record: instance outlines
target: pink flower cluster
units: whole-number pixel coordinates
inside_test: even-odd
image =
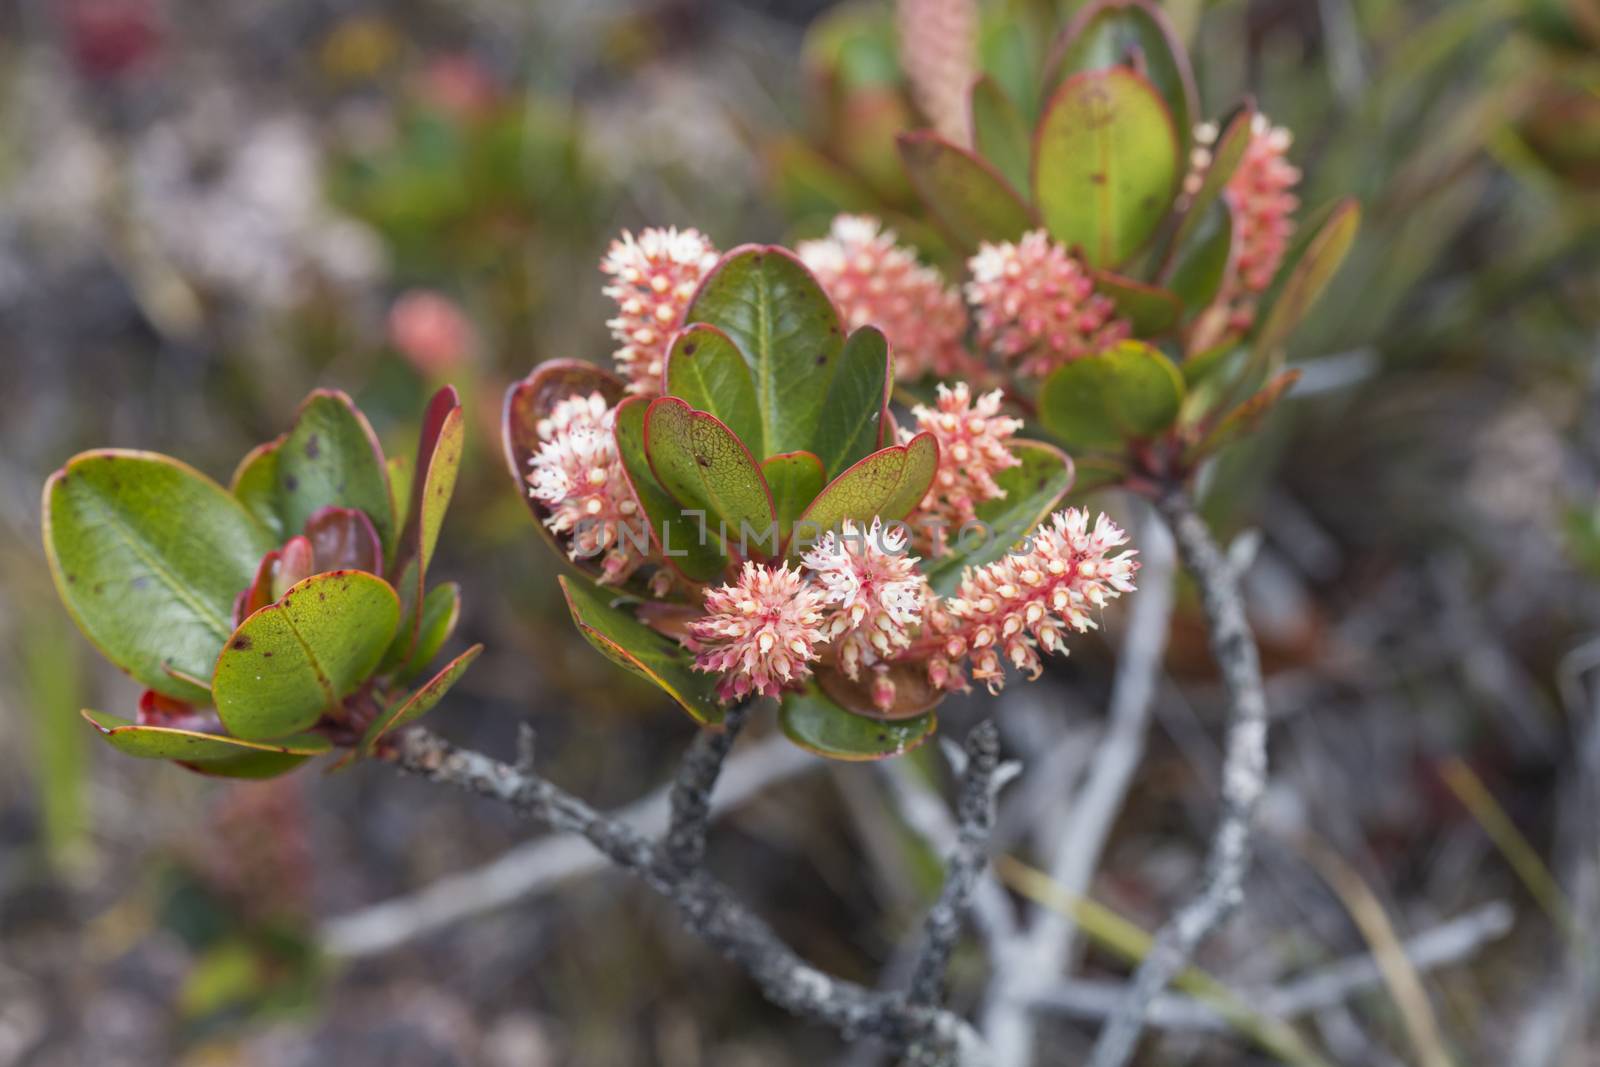
[[[706,615],[689,624],[696,669],[723,675],[717,690],[725,702],[754,694],[774,696],[805,681],[831,642],[841,671],[854,680],[864,665],[880,672],[888,663],[922,663],[935,689],[966,689],[966,668],[993,693],[1003,688],[1006,663],[1035,679],[1043,668],[1039,653],[1064,652],[1066,635],[1096,627],[1092,614],[1134,587],[1135,551],[1114,552],[1128,541],[1122,529],[1102,514],[1090,529],[1088,512],[1071,507],[1035,529],[1018,552],[963,574],[956,596],[941,600],[933,595],[899,531],[886,531],[876,519],[869,531],[848,523],[840,536],[827,538],[803,559],[811,574],[747,562],[736,581],[706,593]],[[872,691],[881,707],[893,704],[894,684],[881,674]]]
[[[619,314],[606,323],[622,346],[613,353],[618,365],[630,382],[630,391],[648,396],[662,392],[662,379],[668,347],[700,282],[716,263],[719,254],[707,238],[695,229],[649,228],[635,236],[626,231],[612,243],[599,268],[612,279],[603,292],[617,303]]]
[[[1132,335],[1129,323],[1117,316],[1111,299],[1094,291],[1092,276],[1065,248],[1040,230],[1025,234],[1019,242],[983,243],[967,265],[972,278],[966,285],[967,299],[974,305],[980,346],[1018,364],[1019,374],[1041,378],[1068,361],[1095,354]]]
[[[829,638],[824,625],[824,591],[806,579],[798,568],[791,571],[786,563],[776,568],[747,561],[735,583],[708,590],[705,597],[706,615],[688,624],[699,670],[722,675],[717,692],[723,701],[736,701],[752,695],[778,696],[782,690],[799,684],[811,675],[811,663],[818,658],[818,647]]]
[[[908,538],[903,526],[885,527],[876,517],[867,529],[847,519],[838,535],[830,531],[802,560],[826,592],[824,627],[836,652],[839,667],[848,678],[858,679],[862,665],[873,666],[910,647],[913,631],[921,621],[925,600],[930,594],[926,579],[917,568],[919,558],[907,554]]]
[[[935,269],[919,263],[913,251],[897,244],[897,235],[869,216],[839,215],[832,222],[828,238],[801,242],[795,250],[840,310],[850,330],[871,324],[884,332],[894,353],[896,378],[912,381],[930,373],[946,377],[967,371],[971,362],[963,344],[968,318],[959,293]]]
[[[615,445],[612,411],[599,393],[560,400],[537,428],[541,450],[530,458],[529,494],[550,510],[544,524],[554,533],[570,539],[569,555],[574,559],[602,557],[602,583],[618,583],[628,578],[645,560],[636,543],[642,538],[625,535],[624,527],[637,533],[642,518]]]
[[[994,693],[1002,689],[1007,661],[1032,680],[1043,670],[1037,650],[1065,652],[1063,641],[1069,631],[1083,633],[1097,625],[1089,614],[1123,593],[1134,591],[1133,577],[1138,567],[1131,549],[1112,556],[1112,551],[1128,542],[1123,530],[1102,514],[1090,529],[1087,511],[1071,508],[1056,513],[1030,536],[1026,551],[964,573],[956,595],[931,609],[928,628],[940,639],[937,650],[929,661],[929,680],[938,688],[963,689],[968,686],[961,664],[970,662],[972,675]]]
[[[939,133],[963,147],[970,143],[969,89],[975,76],[979,16],[977,0],[898,0],[896,7],[901,59],[915,102]]]
[[[963,524],[974,520],[979,503],[1003,497],[1006,492],[995,482],[995,473],[1020,464],[1005,443],[1023,426],[1021,421],[998,413],[1004,394],[998,389],[979,397],[974,406],[968,385],[963,382],[951,387],[939,384],[935,407],[919,405],[911,410],[919,431],[932,432],[939,446],[939,463],[933,485],[916,512],[915,523],[918,529],[937,531],[939,541],[958,532]],[[903,429],[902,440],[909,440],[914,434]]]
[[[1249,294],[1260,294],[1269,287],[1281,263],[1294,227],[1292,215],[1299,203],[1293,192],[1302,174],[1286,157],[1293,138],[1286,128],[1272,126],[1265,115],[1257,114],[1252,119],[1251,137],[1241,164],[1227,183],[1226,194],[1235,216],[1235,249],[1234,270],[1239,288]]]

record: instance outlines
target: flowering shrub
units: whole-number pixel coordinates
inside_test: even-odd
[[[602,652],[669,691],[698,721],[719,722],[728,703],[759,696],[781,698],[783,727],[799,744],[838,758],[874,758],[902,751],[931,735],[940,698],[977,680],[998,691],[1006,663],[1032,676],[1040,671],[1039,651],[1062,652],[1065,633],[1088,630],[1105,602],[1133,588],[1134,562],[1114,524],[1073,509],[1052,513],[1074,479],[1071,461],[1055,447],[1018,438],[1021,421],[1002,412],[999,390],[975,397],[966,381],[939,387],[934,405],[914,405],[907,425],[899,426],[888,404],[896,375],[889,339],[873,324],[846,333],[844,316],[797,254],[776,246],[745,246],[726,254],[689,289],[706,242],[683,231],[649,230],[617,242],[602,265],[625,317],[617,374],[568,360],[544,364],[508,392],[503,431],[512,473],[545,534],[584,576],[562,582],[578,627]],[[941,303],[945,295],[877,229],[845,219],[829,241],[801,249],[836,284],[868,286],[888,276]],[[922,337],[904,314],[893,327]]]
[[[206,775],[246,778],[272,777],[338,745],[350,756],[372,750],[388,732],[431,709],[482,649],[471,647],[418,688],[410,688],[452,633],[459,611],[457,586],[425,587],[425,577],[454,485],[463,439],[461,408],[452,389],[444,389],[428,407],[415,464],[385,459],[369,424],[343,393],[319,391],[307,397],[291,430],[247,454],[227,490],[178,460],[147,452],[96,450],[75,456],[49,479],[44,490],[44,543],[59,594],[84,633],[111,661],[146,687],[133,719],[87,710],[84,716],[114,748],[133,756],[167,759]]]
[[[975,71],[978,39],[999,40],[1018,27],[1007,15],[983,26],[978,5],[932,0],[900,0],[898,54],[888,19],[857,10],[830,17],[814,30],[807,54],[825,91],[822,139],[813,150],[788,142],[774,156],[779,193],[810,226],[820,202],[848,208],[823,241],[801,243],[802,255],[854,325],[877,325],[895,345],[902,380],[956,374],[974,383],[997,381],[1048,435],[1086,461],[1084,484],[1120,483],[1149,491],[1184,482],[1205,459],[1253,428],[1296,379],[1282,368],[1285,341],[1325,286],[1352,242],[1359,215],[1354,202],[1340,201],[1297,221],[1299,169],[1290,161],[1291,136],[1245,101],[1216,121],[1203,121],[1189,61],[1158,6],[1145,0],[1096,0],[1081,7],[1036,68],[1025,41],[982,51],[1006,60]],[[863,117],[880,114],[886,83],[860,74],[898,65],[905,74],[894,91],[933,128],[888,132]],[[957,314],[939,301],[958,290],[970,306],[971,330],[957,334]],[[879,171],[891,141],[902,168],[900,184],[885,182]],[[953,117],[947,97],[951,82],[968,87],[966,114]],[[876,202],[878,214],[917,242],[905,247],[862,208]],[[970,71],[933,87],[928,72]],[[947,276],[917,256],[963,268]]]

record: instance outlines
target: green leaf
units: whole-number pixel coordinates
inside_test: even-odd
[[[454,488],[464,447],[465,434],[461,404],[454,387],[445,386],[434,395],[425,414],[420,435],[407,516],[398,552],[395,556],[395,570],[414,559],[418,564],[417,580],[420,586],[431,561]]]
[[[261,556],[277,546],[273,535],[231,495],[193,468],[167,457],[145,452],[105,450],[76,455],[45,483],[43,506],[43,542],[58,593],[79,628],[106,657],[151,690],[189,702],[209,702],[205,691],[166,672],[167,665],[196,678],[209,678],[216,655],[231,632],[232,600],[251,582]]]
[[[680,332],[673,340],[666,363],[666,394],[682,399],[691,407],[716,416],[755,453],[764,455],[765,440],[754,382],[750,369],[738,347],[725,333],[710,324],[698,323]]]
[[[1225,276],[1231,252],[1233,226],[1232,213],[1226,201],[1218,198],[1211,205],[1203,221],[1183,238],[1183,242],[1176,250],[1167,285],[1191,313],[1197,313],[1210,305],[1220,289]]]
[[[1058,448],[1042,442],[1014,439],[1007,444],[1021,465],[996,472],[995,480],[1006,496],[977,505],[977,518],[994,536],[980,537],[976,530],[963,539],[955,529],[945,533],[950,543],[947,552],[924,560],[923,569],[934,591],[942,595],[952,594],[965,567],[980,567],[1001,558],[1047,518],[1074,485],[1076,473],[1073,461]]]
[[[970,250],[982,242],[1015,241],[1034,226],[1032,214],[1020,196],[987,161],[925,129],[901,134],[897,141],[903,163],[918,196],[960,247]]]
[[[404,516],[409,514],[411,492],[414,475],[414,461],[410,456],[397,455],[388,458],[386,462],[387,479],[396,516]]]
[[[1182,138],[1186,141],[1197,114],[1197,95],[1187,54],[1161,9],[1142,0],[1097,0],[1080,9],[1058,39],[1046,68],[1043,91],[1048,97],[1063,79],[1080,72],[1122,67],[1136,70],[1151,82],[1164,101]]]
[[[1183,379],[1175,366],[1155,348],[1139,342],[1125,342],[1110,350],[1066,364],[1047,377],[1039,397],[1040,418],[1046,428],[1069,448],[1118,450],[1130,440],[1154,436],[1169,427],[1178,415],[1183,396]]]
[[[285,770],[308,757],[327,752],[331,746],[327,738],[316,734],[304,734],[265,742],[163,727],[137,725],[130,720],[102,712],[84,710],[81,714],[113,748],[127,755],[142,758],[173,760],[207,767],[257,755],[289,758]]]
[[[706,582],[720,578],[730,562],[720,542],[706,535],[701,522],[683,515],[678,502],[660,485],[649,463],[645,448],[645,421],[651,400],[636,395],[624,401],[616,408],[614,433],[619,455],[641,509],[650,543],[654,546],[654,554],[691,581]],[[624,537],[636,536],[639,531],[635,528],[622,531]]]
[[[396,548],[397,530],[384,457],[372,428],[347,395],[339,391],[314,390],[301,406],[294,425],[276,451],[277,512],[282,518],[283,533],[292,536],[301,532],[308,517],[327,505],[358,508],[366,513],[380,536],[386,559],[392,558]]]
[[[774,246],[743,246],[728,253],[703,283],[685,315],[685,325],[703,321],[719,328],[738,346],[750,369],[755,385],[762,430],[758,441],[747,442],[762,456],[796,450],[817,451],[817,429],[843,344],[843,331],[832,302],[800,261],[790,251]]]
[[[1245,104],[1225,123],[1211,149],[1211,161],[1204,171],[1200,187],[1189,200],[1189,205],[1177,226],[1170,247],[1181,251],[1198,228],[1206,222],[1213,204],[1224,202],[1223,193],[1227,184],[1239,167],[1252,138],[1251,128],[1255,113],[1253,106]]]
[[[1064,82],[1048,104],[1035,134],[1032,177],[1035,201],[1046,229],[1060,242],[1080,248],[1091,266],[1114,267],[1128,259],[1150,238],[1170,208],[1181,174],[1178,138],[1165,104],[1149,83],[1129,70],[1116,69],[1078,73]]]
[[[1283,372],[1263,388],[1230,411],[1217,422],[1216,426],[1189,450],[1186,458],[1195,461],[1242,439],[1257,430],[1265,418],[1301,377],[1301,372],[1296,369]]]
[[[1165,334],[1176,325],[1182,313],[1182,305],[1174,294],[1163,289],[1106,271],[1097,271],[1095,275],[1095,288],[1112,300],[1119,316],[1129,321],[1135,337],[1148,338]]]
[[[1025,117],[1005,91],[992,76],[985,74],[974,83],[971,98],[971,109],[975,146],[979,154],[999,171],[1014,190],[1028,187],[1031,137]]]
[[[687,510],[702,512],[707,532],[723,543],[730,556],[777,555],[778,539],[772,495],[749,449],[717,417],[695,409],[670,395],[653,400],[645,415],[645,453],[658,483]],[[766,552],[757,552],[765,544]]]
[[[1279,350],[1292,332],[1304,318],[1334,276],[1354,242],[1360,223],[1360,209],[1355,199],[1346,199],[1339,202],[1325,221],[1304,244],[1302,255],[1287,262],[1280,277],[1285,278],[1264,315],[1254,341],[1255,352],[1270,354]]]
[[[715,695],[716,676],[693,670],[691,655],[675,641],[641,623],[627,610],[614,604],[610,593],[600,588],[572,581],[562,575],[559,581],[575,623],[591,645],[616,664],[655,684],[670,696],[695,720],[703,725],[722,722],[723,710]]]
[[[938,720],[932,711],[912,718],[890,722],[847,712],[814,686],[802,693],[786,695],[780,711],[780,724],[785,734],[797,745],[820,756],[843,761],[862,761],[883,759],[909,752],[933,735]]]
[[[772,493],[774,510],[778,520],[781,541],[787,542],[794,522],[817,496],[826,482],[821,460],[809,452],[792,452],[769,457],[762,465],[763,475]]]
[[[430,712],[454,685],[485,647],[477,643],[452,660],[430,680],[403,700],[398,700],[387,710],[378,716],[368,728],[359,745],[361,752],[371,754],[382,737]]]
[[[828,484],[796,522],[796,530],[788,551],[791,556],[802,552],[822,534],[838,529],[847,518],[859,524],[868,524],[875,516],[887,521],[902,520],[920,503],[931,485],[938,466],[938,445],[932,434],[918,433],[908,444],[885,448],[859,461]]]
[[[454,582],[446,582],[432,588],[424,598],[416,642],[408,660],[398,673],[401,678],[410,678],[420,673],[431,661],[454,631],[460,615],[460,586]]]
[[[277,467],[278,453],[287,435],[281,435],[275,439],[259,445],[248,453],[237,466],[230,482],[230,491],[260,523],[270,530],[278,541],[286,540],[289,535],[284,531],[282,519],[278,511],[277,484]]]
[[[830,477],[880,448],[885,430],[887,407],[893,380],[892,362],[887,341],[877,327],[865,326],[851,333],[846,341],[822,411],[816,435],[818,450],[815,454],[822,460],[826,477]]]
[[[248,740],[270,739],[308,729],[371,675],[395,634],[400,618],[399,597],[384,580],[366,572],[346,570],[314,575],[290,588],[277,602],[255,612],[239,626],[218,658],[211,688],[219,715],[231,735]]]
[[[550,514],[529,492],[530,459],[539,452],[538,423],[548,416],[558,402],[573,396],[586,396],[599,392],[608,405],[616,405],[625,396],[625,384],[617,376],[595,365],[575,360],[553,360],[540,364],[526,377],[508,387],[503,406],[501,426],[504,455],[515,490],[534,515],[539,534],[557,554],[579,570],[593,577],[600,575],[599,558],[570,560],[566,550],[543,522]],[[643,462],[642,447],[638,459]]]

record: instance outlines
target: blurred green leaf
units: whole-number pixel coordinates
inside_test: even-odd
[[[1059,242],[1080,248],[1090,265],[1113,268],[1129,258],[1150,238],[1169,210],[1181,176],[1178,140],[1172,119],[1155,88],[1130,70],[1117,69],[1079,73],[1067,79],[1050,101],[1036,131],[1032,175],[1035,203],[1045,226]]]
[[[993,77],[986,74],[978,79],[972,88],[971,105],[974,145],[980,155],[999,171],[1014,190],[1028,188],[1031,148],[1031,133],[1024,115]]]
[[[47,481],[44,496],[44,543],[58,593],[84,635],[108,658],[148,688],[182,700],[208,702],[207,692],[166,672],[167,664],[196,678],[209,678],[216,656],[230,633],[233,598],[251,582],[260,557],[277,545],[271,533],[225,490],[186,464],[153,453],[105,450],[77,455]]]
[[[1125,342],[1103,353],[1073,361],[1053,372],[1045,381],[1039,397],[1040,418],[1045,427],[1069,448],[1119,450],[1131,440],[1154,436],[1168,428],[1177,417],[1184,393],[1183,379],[1175,366],[1157,349],[1139,342]]]
[[[1360,208],[1352,198],[1338,203],[1322,225],[1316,229],[1304,244],[1300,255],[1287,261],[1282,270],[1284,280],[1263,316],[1254,340],[1255,352],[1270,356],[1279,350],[1295,328],[1304,318],[1333,277],[1353,244],[1360,224]]]
[[[981,242],[1014,241],[1034,226],[1033,215],[1020,196],[988,162],[927,130],[903,133],[898,141],[901,157],[912,184],[925,205],[961,247],[971,250]]]
[[[1219,291],[1226,274],[1232,246],[1233,222],[1232,213],[1225,200],[1215,199],[1202,222],[1186,233],[1176,251],[1167,285],[1192,315],[1209,306]]]
[[[287,435],[282,436],[253,448],[237,466],[230,483],[230,491],[258,521],[270,530],[278,541],[286,540],[289,535],[284,531],[282,517],[278,511],[277,485],[278,481],[277,465],[278,453]]]
[[[1094,274],[1095,288],[1114,302],[1118,316],[1128,321],[1136,338],[1150,338],[1164,334],[1175,328],[1184,307],[1175,294],[1164,289],[1105,271],[1099,271]]]
[[[1158,5],[1137,0],[1096,0],[1080,8],[1057,41],[1045,73],[1043,95],[1049,97],[1063,80],[1079,72],[1122,67],[1138,71],[1153,84],[1166,104],[1181,140],[1186,143],[1197,115],[1196,90],[1186,51]]]

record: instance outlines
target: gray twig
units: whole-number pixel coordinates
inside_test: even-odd
[[[825,1024],[848,1039],[874,1035],[907,1050],[908,1061],[926,1067],[975,1067],[988,1061],[980,1038],[961,1018],[936,1007],[910,1004],[904,997],[878,992],[830,975],[806,963],[723,885],[700,868],[684,870],[667,858],[665,850],[626,823],[596,810],[542,777],[474,751],[463,749],[422,728],[413,728],[403,733],[385,758],[412,774],[504,803],[522,815],[554,830],[579,834],[615,864],[633,874],[676,907],[688,928],[752,977],[769,1001],[796,1015]]]
[[[1240,992],[1240,998],[1263,1016],[1286,1021],[1325,1010],[1382,981],[1381,971],[1371,953],[1360,953],[1323,966],[1306,975],[1264,990]],[[1508,934],[1514,922],[1513,910],[1505,901],[1493,901],[1403,942],[1405,954],[1419,973],[1437,970],[1468,960],[1486,945]],[[1087,1018],[1105,1018],[1122,1010],[1124,989],[1114,983],[1075,980],[1062,982],[1039,993],[1031,1004],[1037,1010]],[[1235,1028],[1216,1007],[1188,995],[1162,994],[1152,1000],[1146,1015],[1151,1025],[1164,1029],[1230,1032]]]
[[[948,861],[944,883],[939,897],[924,920],[922,943],[909,987],[909,1000],[912,1005],[935,1005],[941,1000],[943,981],[948,962],[960,932],[961,922],[970,906],[975,887],[987,861],[987,845],[995,820],[995,774],[999,759],[999,734],[993,718],[986,718],[969,732],[964,749],[965,757],[957,806],[958,831],[956,845]]]
[[[670,793],[671,817],[664,843],[665,858],[680,871],[691,871],[703,861],[711,808],[711,795],[726,760],[748,716],[750,704],[747,700],[727,710],[721,729],[705,729],[698,731],[679,767]]]
[[[1257,649],[1250,631],[1236,574],[1185,493],[1176,489],[1156,502],[1173,532],[1182,560],[1199,587],[1209,627],[1212,653],[1231,699],[1222,778],[1222,818],[1213,836],[1201,889],[1158,931],[1151,949],[1135,973],[1118,1011],[1111,1016],[1101,1033],[1089,1061],[1089,1067],[1125,1067],[1145,1028],[1148,1005],[1189,961],[1200,942],[1241,901],[1243,880],[1251,859],[1253,815],[1265,788],[1267,768],[1267,711]]]

